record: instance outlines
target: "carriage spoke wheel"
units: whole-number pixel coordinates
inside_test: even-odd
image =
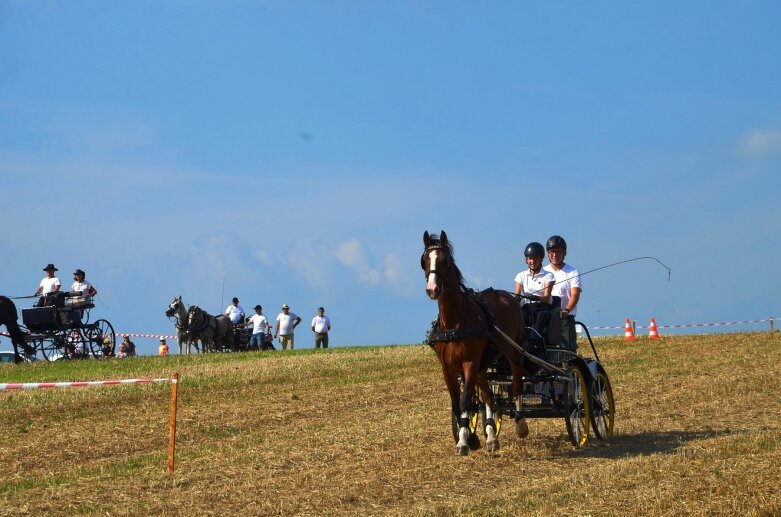
[[[63,331],[59,333],[50,335],[36,339],[36,346],[45,360],[52,361],[61,357],[65,356],[65,335]]]
[[[92,354],[95,358],[99,358],[103,356],[103,349],[104,343],[110,347],[111,355],[114,354],[116,343],[116,336],[112,325],[106,319],[100,319],[86,327],[86,337],[89,343],[90,349]]]
[[[591,387],[591,421],[595,436],[600,440],[605,441],[609,441],[613,435],[614,415],[615,408],[612,388],[606,372],[600,366]]]
[[[577,449],[586,445],[588,439],[590,418],[589,390],[585,375],[580,367],[576,366],[571,368],[570,373],[570,380],[567,384],[566,411],[565,420],[567,431],[571,442]]]

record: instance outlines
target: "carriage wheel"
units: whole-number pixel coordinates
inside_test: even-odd
[[[570,379],[567,383],[567,394],[565,408],[565,420],[567,431],[571,442],[576,448],[580,448],[586,445],[588,439],[590,418],[589,389],[586,380],[587,377],[579,366],[573,366],[570,371]]]
[[[112,357],[114,353],[116,344],[116,336],[112,325],[106,319],[100,319],[86,327],[86,336],[89,343],[92,354],[95,358],[99,358],[103,357],[102,349],[105,340],[110,347]]]
[[[65,336],[64,332],[50,335],[43,337],[35,338],[36,343],[36,347],[41,353],[45,360],[49,361],[53,361],[61,357],[66,356],[65,346]]]
[[[612,388],[605,370],[600,366],[597,370],[597,375],[591,385],[591,423],[593,427],[595,436],[600,440],[604,441],[608,441],[612,438],[613,430],[615,409]]]

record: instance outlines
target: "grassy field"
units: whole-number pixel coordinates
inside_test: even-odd
[[[531,420],[529,438],[521,441],[505,429],[500,436],[503,448],[494,458],[481,449],[464,458],[455,457],[450,428],[449,402],[435,355],[425,346],[375,347],[198,356],[148,357],[126,360],[0,365],[0,382],[89,380],[180,375],[176,472],[166,474],[169,387],[166,383],[0,393],[0,513],[11,515],[99,514],[104,515],[549,515],[779,515],[779,466],[781,462],[781,398],[777,391],[781,374],[781,334],[754,333],[666,337],[627,344],[618,338],[597,339],[598,350],[613,382],[617,411],[613,443],[574,450],[568,441],[563,420]]]

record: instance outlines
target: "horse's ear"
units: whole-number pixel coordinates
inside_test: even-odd
[[[425,231],[423,237],[424,246],[428,247],[428,246],[430,242],[430,236],[428,232],[429,231]]]
[[[443,246],[447,246],[448,242],[448,240],[446,232],[443,229],[440,234],[440,241]]]

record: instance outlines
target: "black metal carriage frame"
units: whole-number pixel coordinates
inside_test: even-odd
[[[65,297],[60,299],[64,303],[40,307],[22,309],[22,319],[28,333],[27,343],[36,353],[40,353],[46,361],[62,358],[85,358],[90,354],[96,358],[104,357],[107,353],[113,357],[115,351],[116,337],[113,327],[105,318],[89,323],[89,314],[94,305],[90,297],[83,297],[74,293],[65,293]]]
[[[511,343],[523,356],[531,373],[523,378],[521,415],[517,410],[512,385],[512,373],[507,359],[501,356],[489,363],[486,370],[489,385],[494,397],[493,411],[497,434],[500,430],[502,417],[516,418],[564,418],[569,438],[576,449],[586,446],[591,428],[599,441],[607,441],[612,437],[615,412],[613,393],[607,372],[600,362],[594,343],[585,324],[578,322],[572,317],[562,318],[560,308],[554,308],[551,312],[551,319],[545,336],[541,336],[528,326],[527,332],[534,337],[519,345],[497,327],[495,329],[501,337]],[[478,411],[473,414],[470,423],[470,430],[473,434],[477,429],[479,413],[485,429],[486,415],[486,404],[475,389],[474,402]],[[594,357],[584,357],[578,353],[576,325],[580,326],[587,338]],[[458,423],[453,416],[453,437],[457,437]]]

